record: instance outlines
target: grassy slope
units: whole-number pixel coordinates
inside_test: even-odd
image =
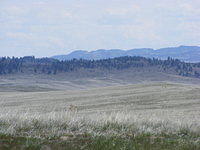
[[[143,69],[139,69],[135,68],[136,69],[130,69],[121,71],[103,72],[95,72],[85,71],[66,73],[67,74],[49,75],[18,74],[12,75],[0,76],[0,92],[12,92],[16,91],[27,92],[48,91],[61,90],[72,90],[85,89],[110,86],[123,85],[139,83],[148,82],[153,82],[157,81],[158,82],[162,81],[175,83],[200,84],[200,79],[194,78],[184,77],[171,74],[164,73],[162,72],[158,72],[158,70],[154,68]]]

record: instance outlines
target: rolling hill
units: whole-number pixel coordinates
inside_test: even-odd
[[[53,56],[52,58],[60,60],[70,60],[74,58],[78,59],[82,58],[83,59],[95,60],[102,59],[112,58],[124,56],[139,56],[151,58],[167,59],[169,57],[175,58],[181,60],[181,61],[192,62],[200,62],[200,47],[198,46],[180,46],[178,47],[173,47],[163,48],[155,50],[150,48],[144,48],[138,49],[124,50],[116,49],[106,50],[102,49],[90,52],[81,50],[75,51],[67,55],[61,55]]]

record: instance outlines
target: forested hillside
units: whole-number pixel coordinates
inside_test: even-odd
[[[121,57],[109,59],[95,60],[90,60],[76,59],[65,61],[60,61],[55,59],[47,58],[43,58],[39,59],[32,56],[27,56],[29,57],[17,58],[13,57],[13,58],[6,57],[0,58],[0,75],[10,74],[21,73],[44,74],[55,75],[61,73],[73,72],[81,70],[98,70],[102,71],[107,70],[109,71],[114,70],[119,70],[135,68],[149,68],[153,67],[160,71],[164,72],[171,73],[183,76],[196,77],[200,77],[200,63],[186,63],[181,61],[177,59],[168,58],[167,60],[152,59],[136,56],[132,57],[128,56]]]

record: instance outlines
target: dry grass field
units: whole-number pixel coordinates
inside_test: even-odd
[[[135,84],[125,84],[115,83],[106,85],[87,88],[78,88],[75,90],[65,88],[53,90],[52,85],[50,87],[46,86],[42,88],[38,86],[31,87],[24,84],[24,89],[17,83],[13,84],[9,78],[13,88],[8,89],[9,85],[5,88],[1,87],[0,98],[0,133],[4,140],[8,138],[7,136],[15,137],[43,139],[59,139],[62,141],[76,141],[77,136],[85,139],[81,146],[84,149],[133,149],[134,146],[127,148],[127,145],[132,144],[131,142],[120,148],[120,144],[117,148],[112,146],[109,148],[99,146],[103,142],[112,141],[108,145],[113,142],[120,143],[124,137],[129,139],[133,137],[137,139],[144,135],[144,143],[146,139],[150,139],[146,144],[151,146],[152,138],[161,139],[161,143],[158,143],[157,149],[161,148],[162,142],[163,134],[172,136],[175,140],[173,144],[168,143],[169,149],[181,141],[184,143],[180,146],[188,146],[193,149],[198,149],[200,144],[200,86],[197,84],[187,84],[171,82],[146,82]],[[41,148],[40,142],[36,144],[34,141],[29,140],[27,146],[36,145]],[[88,136],[94,139],[93,145],[88,145],[87,140]],[[110,140],[101,139],[101,137],[110,137]],[[57,149],[50,144],[46,144],[50,148]],[[137,149],[148,149],[139,145]],[[185,134],[190,137],[182,138]],[[73,149],[79,144],[74,144]],[[118,139],[111,139],[116,136]],[[151,149],[156,149],[155,147]],[[59,147],[60,145],[55,146]]]

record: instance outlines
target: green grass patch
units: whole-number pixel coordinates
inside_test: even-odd
[[[42,149],[59,150],[81,150],[79,149],[88,150],[200,150],[200,137],[191,135],[177,135],[173,134],[169,135],[165,134],[158,135],[146,134],[135,135],[119,136],[93,136],[89,134],[85,133],[86,134],[72,135],[66,135],[52,139],[45,139],[25,137],[18,137],[7,135],[0,135],[0,149],[3,150],[19,150],[17,149],[24,150],[38,150]]]

